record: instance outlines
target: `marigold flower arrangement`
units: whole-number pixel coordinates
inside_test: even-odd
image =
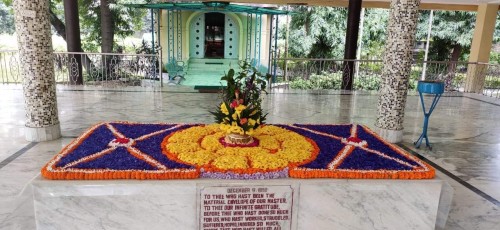
[[[214,112],[211,112],[215,117],[216,122],[220,124],[220,128],[230,134],[235,134],[243,136],[251,136],[256,129],[264,123],[267,114],[263,114],[261,107],[261,93],[266,93],[266,84],[271,75],[259,72],[256,68],[251,66],[248,62],[243,61],[239,63],[241,71],[237,73],[232,68],[220,79],[227,82],[227,86],[222,90],[222,102]]]

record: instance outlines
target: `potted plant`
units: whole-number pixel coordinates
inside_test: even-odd
[[[243,61],[239,63],[241,71],[236,74],[234,69],[231,69],[220,79],[227,82],[227,87],[223,87],[222,92],[222,101],[214,112],[210,112],[214,115],[216,122],[220,124],[220,128],[226,132],[225,142],[228,144],[239,145],[248,145],[253,143],[252,133],[264,123],[267,114],[264,114],[261,107],[261,93],[266,93],[266,85],[271,76],[269,74],[265,75],[259,72],[256,68],[251,66],[248,62]]]

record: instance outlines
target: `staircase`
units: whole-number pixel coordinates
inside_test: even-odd
[[[205,59],[191,58],[188,63],[188,67],[187,71],[185,75],[185,80],[181,83],[182,85],[197,86],[221,86],[221,83],[225,86],[225,82],[221,82],[220,79],[230,68],[234,68],[237,73],[239,71],[238,60],[236,59]]]

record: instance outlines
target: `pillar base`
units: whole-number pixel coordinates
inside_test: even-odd
[[[48,141],[58,139],[61,137],[61,130],[59,122],[58,124],[46,127],[25,127],[25,136],[27,141],[33,142],[37,142]]]
[[[392,130],[380,128],[378,128],[377,126],[376,131],[382,138],[391,143],[398,143],[402,141],[403,139],[403,130]]]

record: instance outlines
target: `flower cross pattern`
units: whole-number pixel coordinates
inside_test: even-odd
[[[287,177],[302,178],[426,179],[433,178],[435,173],[433,168],[416,157],[385,141],[365,126],[352,124],[340,125],[318,125],[304,124],[282,125],[266,125],[256,130],[256,145],[243,147],[225,145],[220,141],[225,132],[219,129],[219,125],[175,124],[146,124],[126,122],[110,122],[95,125],[68,145],[42,168],[42,176],[51,179],[183,179],[204,177],[230,179],[267,179]]]
[[[121,122],[113,122],[111,123],[102,123],[93,127],[67,146],[42,170],[42,174],[47,173],[52,175],[53,179],[70,179],[74,177],[82,179],[110,179],[109,177],[120,179],[158,179],[181,178],[195,178],[198,174],[194,168],[187,165],[181,165],[170,160],[162,154],[160,144],[162,139],[171,132],[183,127],[189,127],[189,125],[179,124],[144,124],[138,128],[135,123]]]
[[[404,151],[385,141],[372,131],[364,126],[354,124],[352,125],[290,125],[289,128],[295,131],[314,140],[320,149],[317,159],[307,164],[290,169],[290,176],[302,178],[387,178],[412,179],[421,179],[434,177],[434,169],[414,156]]]

